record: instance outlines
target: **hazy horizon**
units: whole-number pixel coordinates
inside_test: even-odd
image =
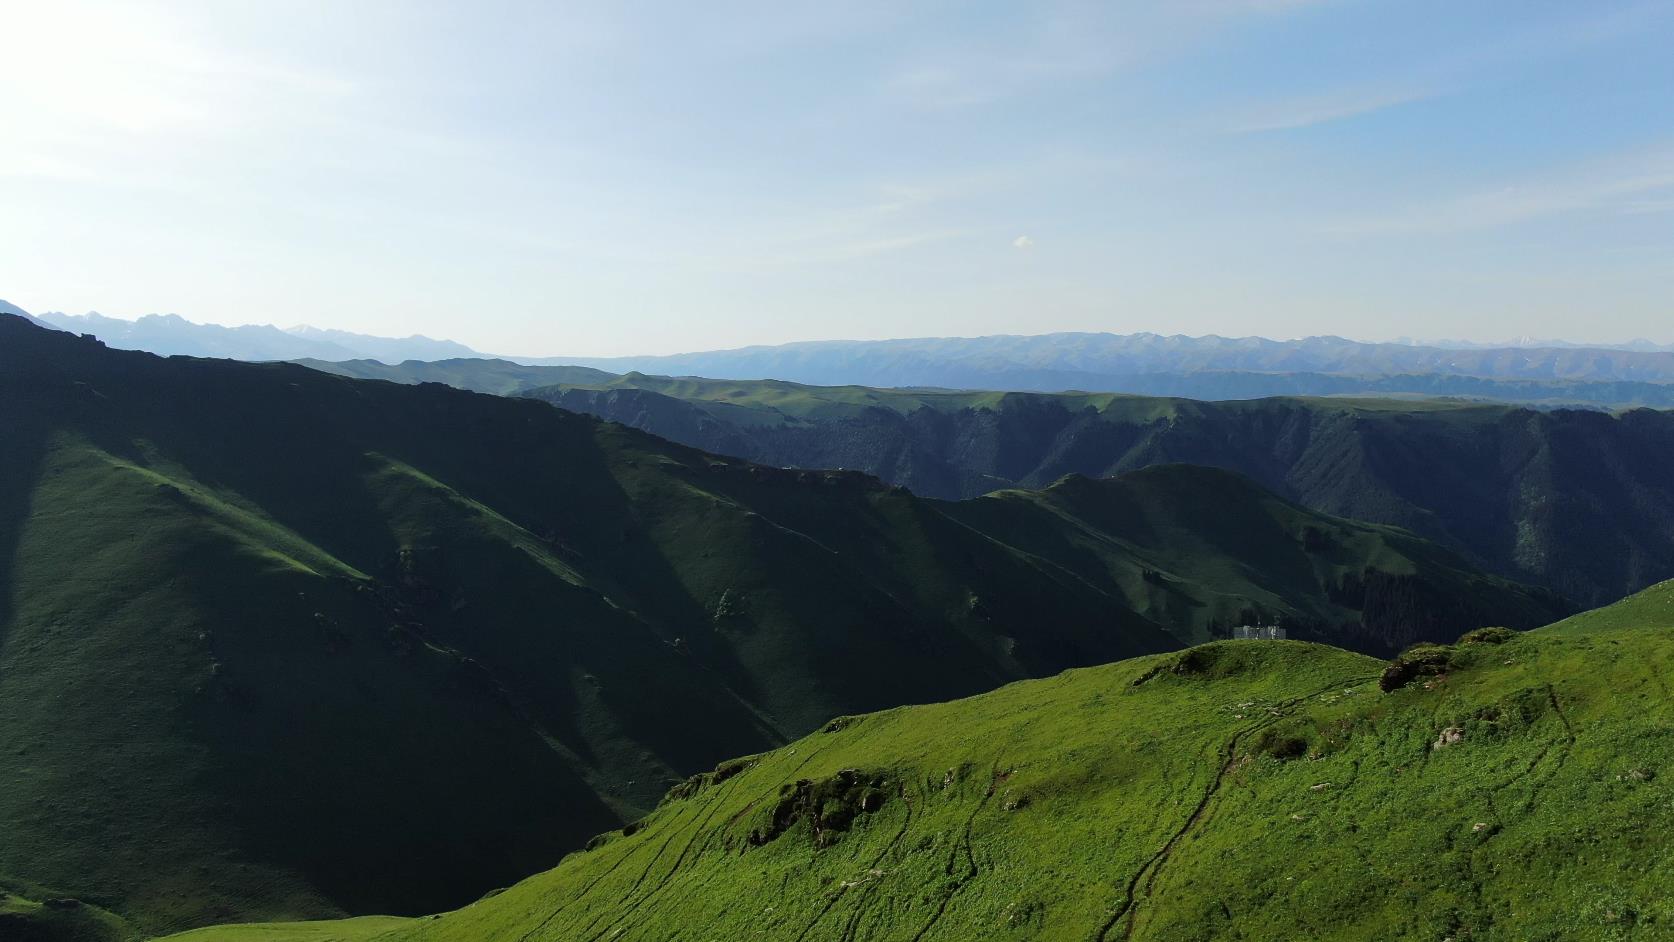
[[[1392,344],[1446,348],[1502,348],[1579,347],[1623,350],[1648,343],[1667,349],[1674,348],[1674,344],[1660,344],[1651,337],[1622,338],[1612,341],[1577,341],[1570,338],[1519,336],[1486,341],[1440,337],[1434,338],[1401,336],[1386,338],[1372,338],[1331,334],[1316,334],[1297,336],[1273,336],[1259,333],[1239,334],[1181,334],[1151,330],[1117,331],[1048,331],[1033,333],[906,335],[874,337],[853,337],[839,336],[802,339],[775,344],[745,344],[733,347],[709,347],[661,352],[594,355],[559,351],[485,350],[454,337],[423,334],[366,335],[333,326],[302,322],[290,324],[271,323],[225,324],[193,321],[175,312],[157,312],[127,317],[92,310],[78,314],[50,309],[27,312],[41,317],[98,318],[134,323],[145,317],[180,318],[190,324],[220,327],[264,327],[291,333],[338,332],[389,339],[418,339],[459,343],[484,356],[529,359],[627,359],[803,344],[881,343],[942,340],[970,340],[1010,337],[1023,339],[1064,334],[1149,335],[1192,339],[1257,340],[1283,343],[1330,338],[1365,344]]]
[[[278,9],[192,2],[20,5],[9,16],[9,68],[0,75],[0,112],[10,139],[0,158],[0,295],[30,311],[176,312],[195,323],[313,325],[381,336],[427,335],[488,352],[540,356],[649,355],[799,341],[1089,332],[1498,342],[1529,336],[1595,345],[1674,340],[1674,125],[1674,3],[1452,3],[1381,0],[1190,0],[1181,3],[863,4],[835,8],[758,4],[305,4]]]

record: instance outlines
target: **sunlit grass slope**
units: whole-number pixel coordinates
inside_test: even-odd
[[[1573,616],[1553,626],[1551,630],[1566,633],[1581,633],[1614,629],[1636,629],[1644,627],[1674,628],[1674,579],[1654,586],[1611,605]]]
[[[1227,642],[1014,684],[972,699],[848,718],[780,750],[724,764],[679,789],[644,821],[491,898],[433,920],[413,921],[380,938],[390,942],[473,940],[848,940],[1095,939],[1590,940],[1674,938],[1674,784],[1674,705],[1666,678],[1674,667],[1674,629],[1647,626],[1631,630],[1482,632],[1455,646],[1424,649],[1406,677],[1362,656],[1297,642]],[[205,931],[200,942],[245,936]]]

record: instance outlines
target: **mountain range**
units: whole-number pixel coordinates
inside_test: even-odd
[[[78,315],[50,312],[29,316],[13,305],[4,305],[0,312],[27,316],[38,324],[63,331],[93,334],[115,348],[147,351],[166,356],[179,355],[236,359],[259,362],[308,358],[335,360],[368,359],[393,363],[409,360],[431,360],[481,356],[462,344],[415,335],[404,338],[389,338],[302,326],[284,329],[268,325],[230,327],[193,323],[177,315],[151,314],[132,320],[107,317],[94,312]]]
[[[1246,338],[1060,333],[1032,336],[817,342],[647,357],[584,358],[509,356],[504,359],[528,366],[584,366],[617,374],[637,372],[733,379],[777,379],[817,385],[1113,392],[1220,400],[1282,395],[1445,396],[1545,405],[1586,405],[1598,407],[1674,407],[1674,351],[1641,340],[1619,348],[1527,340],[1499,347],[1448,342],[1428,346],[1411,342],[1361,343],[1328,336],[1286,341]],[[366,359],[386,364],[484,357],[462,344],[419,336],[397,339],[306,327],[227,327],[192,323],[173,315],[151,315],[132,321],[89,315],[48,313],[34,318],[40,323],[78,333],[91,333],[118,348],[257,361],[310,359],[331,362]]]
[[[440,382],[482,391],[525,396],[626,424],[689,445],[773,466],[856,469],[929,497],[960,500],[1001,488],[1042,487],[1068,474],[1106,477],[1157,464],[1187,463],[1231,469],[1290,499],[1327,513],[1404,527],[1450,547],[1500,575],[1545,586],[1585,605],[1603,604],[1674,574],[1674,469],[1664,457],[1674,452],[1674,413],[1641,409],[1611,415],[1597,411],[1543,410],[1470,402],[1289,398],[1212,402],[1106,394],[1047,394],[809,386],[779,381],[734,381],[609,374],[582,367],[527,367],[494,360],[459,360],[425,364],[307,363],[343,375],[407,382]]]
[[[1483,573],[1455,553],[1403,531],[1311,512],[1225,470],[1163,465],[1102,482],[1072,476],[1047,487],[951,503],[925,499],[856,472],[784,470],[721,457],[528,399],[342,378],[299,366],[151,356],[0,315],[0,667],[0,887],[21,900],[78,899],[144,933],[221,921],[424,911],[455,906],[550,864],[597,833],[633,822],[673,783],[730,757],[780,746],[839,715],[970,695],[1013,681],[1212,639],[1243,623],[1282,623],[1296,636],[1381,654],[1492,622],[1533,628],[1568,611],[1556,596]]]
[[[1670,414],[1523,408],[1467,402],[1292,398],[1221,402],[1097,393],[969,392],[659,376],[481,359],[250,363],[113,349],[93,337],[0,312],[0,755],[0,938],[38,942],[126,942],[182,929],[181,942],[704,940],[727,934],[789,939],[1293,939],[1341,926],[1382,938],[1652,938],[1669,923],[1667,806],[1674,581],[1581,616],[1573,608],[1668,575],[1674,522]],[[1279,626],[1291,640],[1225,640],[1244,625]]]

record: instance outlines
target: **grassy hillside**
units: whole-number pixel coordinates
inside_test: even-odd
[[[0,317],[0,622],[0,877],[28,886],[24,899],[79,898],[150,932],[220,921],[426,911],[458,904],[550,864],[594,834],[638,817],[674,782],[729,756],[771,749],[842,714],[969,695],[1013,680],[1180,646],[1209,623],[1194,605],[1159,606],[1129,589],[1131,573],[1163,565],[1182,599],[1213,599],[1218,612],[1331,613],[1320,634],[1378,649],[1405,631],[1337,598],[1345,575],[1387,572],[1450,601],[1424,632],[1456,632],[1477,623],[1461,602],[1555,618],[1555,602],[1398,536],[1328,519],[1309,524],[1347,536],[1313,583],[1293,577],[1308,544],[1304,512],[1249,491],[1276,520],[1242,558],[1185,569],[1117,528],[1094,551],[1107,574],[1044,553],[953,509],[853,473],[784,471],[723,459],[536,402],[347,379],[287,365],[153,358]],[[1176,534],[1192,531],[1196,473],[1158,469],[1155,512]],[[1194,575],[1237,569],[1237,587],[1198,585]]]
[[[1475,633],[1454,646],[1421,648],[1391,665],[1326,647],[1293,642],[1226,642],[1028,681],[962,701],[846,718],[782,749],[724,764],[676,789],[654,814],[502,893],[453,913],[392,928],[382,942],[474,940],[934,940],[1653,939],[1674,937],[1673,821],[1674,707],[1665,678],[1674,667],[1674,629],[1621,620],[1620,626]],[[195,942],[255,938],[246,929],[196,934]]]

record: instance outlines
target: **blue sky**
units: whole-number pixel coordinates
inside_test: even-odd
[[[0,3],[7,60],[0,76],[0,295],[29,309],[176,314],[211,323],[301,323],[386,334],[423,332],[499,353],[651,353],[809,339],[1103,330],[1305,336],[1674,340],[1674,1],[1184,0],[1088,3],[386,2]]]

